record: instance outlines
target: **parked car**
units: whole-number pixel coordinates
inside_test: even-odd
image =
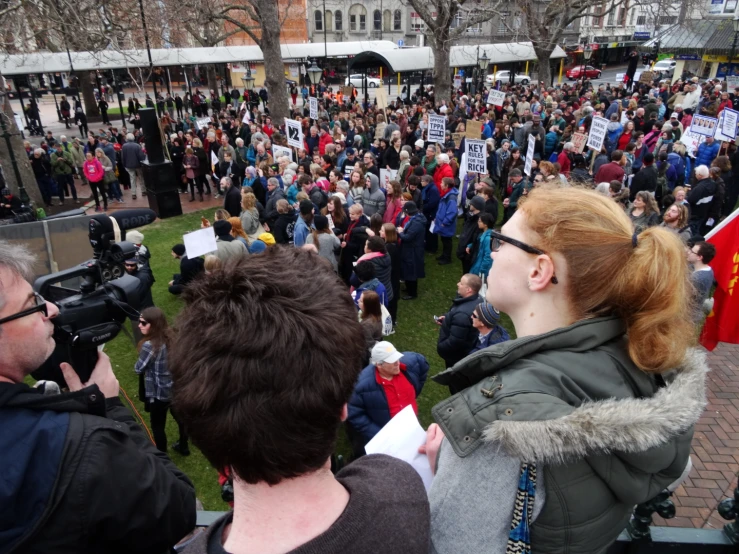
[[[664,59],[655,63],[652,70],[658,72],[665,77],[672,77],[674,73],[677,62],[673,59]]]
[[[345,86],[348,86],[351,82],[351,85],[357,88],[362,87],[363,83],[363,74],[351,74],[349,78],[345,79]],[[379,87],[383,85],[383,81],[380,79],[375,77],[371,77],[367,76],[367,86],[370,88],[374,88]]]
[[[601,70],[589,65],[577,65],[566,71],[566,75],[568,79],[573,80],[582,79],[584,74],[586,79],[599,79],[601,76]]]
[[[502,81],[504,83],[510,82],[510,70],[502,70],[492,74],[488,74],[486,77],[486,85],[492,85],[498,81]],[[527,85],[531,79],[529,75],[522,73],[516,73],[514,77],[514,82],[517,84]]]

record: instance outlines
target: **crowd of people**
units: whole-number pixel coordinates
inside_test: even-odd
[[[294,105],[292,115],[303,126],[304,148],[288,149],[284,127],[273,127],[266,95],[233,95],[227,105],[199,94],[179,103],[165,97],[160,118],[183,191],[193,202],[209,193],[223,197],[223,207],[201,225],[214,227],[217,251],[190,260],[182,243],[171,248],[181,268],[167,286],[185,302],[174,329],[153,302],[142,311],[138,322],[140,395],[149,409],[154,442],[139,454],[174,479],[164,425],[169,410],[179,425],[179,439],[170,449],[187,456],[191,440],[214,466],[232,492],[233,510],[187,544],[187,553],[296,552],[605,552],[627,524],[635,505],[681,483],[689,472],[691,435],[705,404],[705,359],[692,348],[714,278],[709,264],[716,249],[703,239],[737,204],[739,155],[707,138],[694,149],[679,141],[694,113],[710,113],[714,101],[739,102],[739,95],[726,95],[717,81],[619,85],[506,85],[503,106],[487,105],[487,95],[458,90],[451,101],[436,101],[432,92],[420,89],[383,107],[357,97],[338,97],[321,85],[318,119]],[[434,408],[424,447],[434,477],[429,492],[409,465],[384,455],[365,455],[365,446],[391,418],[410,406],[415,412],[429,374],[428,352],[400,352],[390,339],[399,320],[398,299],[413,301],[433,257],[445,272],[461,270],[450,311],[434,318],[440,332],[435,350],[447,369],[431,378],[452,394]],[[28,325],[48,329],[57,308],[29,292],[25,252],[11,249],[13,257],[0,257],[0,277],[19,290],[18,296],[0,291],[0,322],[12,337],[31,341]],[[0,416],[41,422],[49,410],[58,419],[64,407],[34,403],[22,378],[36,366],[23,350],[2,348],[0,360]],[[127,174],[134,194],[142,140],[132,101],[133,130],[111,128],[88,140],[95,159],[97,139],[120,145],[117,178]],[[70,390],[103,391],[112,422],[124,416],[111,411],[118,385],[103,356],[90,382],[82,385],[64,368]],[[486,140],[486,172],[470,174],[465,167],[466,129]],[[595,115],[610,121],[602,150],[577,151],[574,133],[588,134]],[[340,470],[333,465],[336,433],[343,425],[352,444],[352,462]],[[446,116],[445,142],[428,143],[428,115]],[[139,255],[129,269],[151,287],[147,257]],[[12,544],[32,545],[39,537],[18,522]],[[172,545],[193,527],[188,523],[159,536]],[[43,148],[32,153],[37,165],[51,165]],[[67,141],[45,143],[65,159]],[[500,312],[511,317],[515,339],[501,325]],[[196,342],[180,334],[195,327],[203,331]],[[535,137],[531,170],[526,165],[530,136]],[[32,411],[18,415],[13,394]],[[66,187],[80,167],[72,157]],[[82,173],[95,175],[82,161]]]

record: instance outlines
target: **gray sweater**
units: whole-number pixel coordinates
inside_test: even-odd
[[[317,235],[319,244],[317,245],[319,255],[330,262],[334,271],[338,273],[338,263],[335,250],[340,248],[341,244],[337,236],[332,233],[321,233]],[[311,231],[306,240],[306,244],[314,244],[313,234]]]

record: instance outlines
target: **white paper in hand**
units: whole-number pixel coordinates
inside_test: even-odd
[[[426,433],[421,427],[411,405],[402,410],[389,422],[385,425],[365,447],[366,454],[385,454],[407,462],[415,469],[422,479],[426,490],[430,489],[433,478],[428,458],[425,454],[418,453],[418,448],[426,443]]]
[[[216,239],[213,227],[208,227],[183,235],[183,239],[186,250],[186,255],[190,260],[202,255],[217,251]]]

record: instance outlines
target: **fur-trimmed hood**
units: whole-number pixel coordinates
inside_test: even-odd
[[[522,460],[559,464],[590,455],[608,454],[615,451],[625,453],[638,453],[662,446],[694,425],[700,417],[706,405],[705,381],[708,370],[705,352],[692,348],[687,354],[681,367],[668,376],[668,383],[650,398],[611,399],[584,403],[569,414],[554,419],[535,421],[494,421],[484,428],[483,440],[498,442],[507,453]]]

